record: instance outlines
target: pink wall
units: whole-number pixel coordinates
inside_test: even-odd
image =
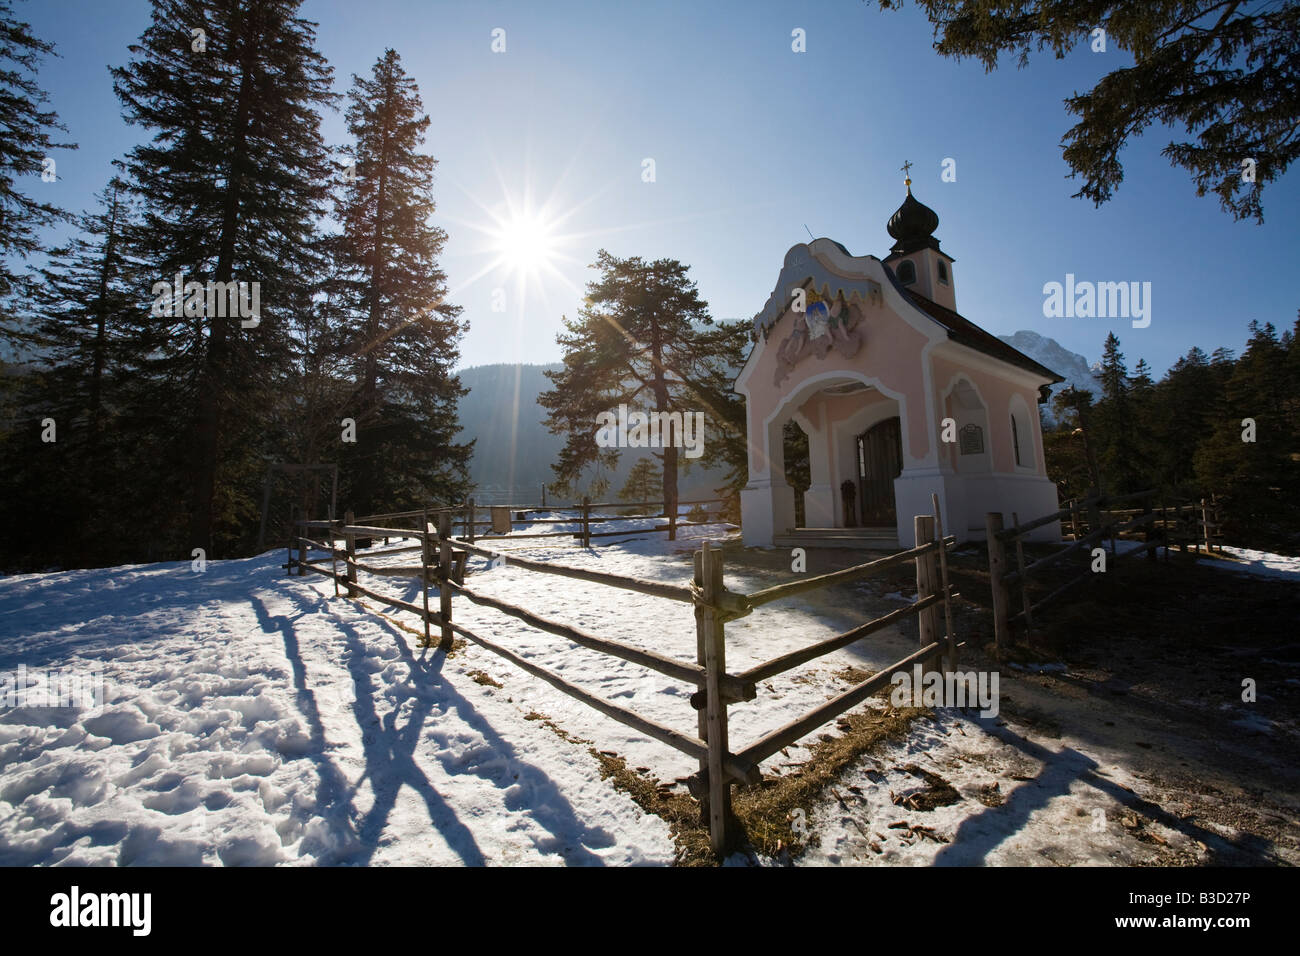
[[[794,313],[787,311],[773,327],[748,380],[748,431],[750,443],[751,472],[763,472],[762,449],[765,421],[790,393],[800,391],[800,380],[823,373],[840,372],[862,375],[878,383],[888,393],[900,396],[904,405],[905,455],[920,460],[930,453],[930,424],[926,420],[926,400],[921,355],[929,339],[885,307],[873,306],[864,309],[853,305],[861,318],[858,327],[865,336],[863,345],[852,359],[847,359],[832,349],[823,360],[811,355],[804,358],[780,386],[775,386],[776,355],[780,342],[792,331]],[[863,396],[850,396],[844,399],[861,408]]]
[[[969,380],[985,403],[988,416],[994,471],[1009,473],[1023,472],[1045,475],[1037,408],[1037,391],[1031,387],[1019,386],[979,369],[974,369],[938,356],[933,356],[933,379],[936,392],[936,408],[944,408],[943,396],[955,376],[960,374]],[[1027,424],[1031,435],[1022,436],[1022,443],[1031,442],[1034,465],[1032,472],[1016,467],[1013,454],[1010,421],[1011,397],[1018,393],[1024,400],[1031,420]]]

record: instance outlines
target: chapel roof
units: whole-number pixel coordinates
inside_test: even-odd
[[[1053,371],[956,312],[930,300],[909,288],[899,285],[895,279],[895,285],[911,303],[944,327],[950,340],[969,347],[996,359],[1048,378],[1055,384],[1065,381],[1064,377]]]

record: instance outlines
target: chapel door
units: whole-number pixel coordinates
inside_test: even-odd
[[[901,425],[899,417],[894,417],[881,422],[857,437],[858,476],[861,523],[864,527],[894,526],[896,522],[894,481],[902,471]]]

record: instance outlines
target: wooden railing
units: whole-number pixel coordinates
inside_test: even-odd
[[[437,515],[445,512],[451,515],[453,530],[459,527],[461,535],[472,544],[479,537],[508,533],[512,540],[540,538],[576,538],[582,547],[590,547],[592,538],[621,537],[667,532],[669,540],[675,540],[678,528],[725,522],[721,506],[710,514],[703,506],[712,504],[724,506],[734,499],[720,498],[681,500],[677,507],[699,506],[706,512],[706,521],[683,520],[678,514],[666,514],[661,511],[628,515],[603,515],[595,513],[602,510],[654,507],[662,508],[662,501],[622,502],[593,502],[587,497],[570,505],[477,505],[472,496],[459,506],[437,506],[424,509],[365,516],[355,519],[359,524],[372,525],[376,522],[413,521],[427,515]],[[643,528],[606,532],[592,531],[590,526],[608,522],[639,519],[667,519],[664,524]],[[565,525],[580,524],[579,531],[545,531],[514,533],[515,525]],[[577,512],[573,517],[528,518],[529,513],[542,511],[550,513],[568,511]],[[509,532],[497,532],[503,511]],[[480,520],[479,515],[486,510],[490,517]]]
[[[363,595],[416,615],[424,622],[424,645],[432,646],[432,627],[440,630],[439,648],[450,649],[453,635],[460,635],[605,715],[698,760],[698,772],[687,780],[692,795],[699,801],[714,851],[722,854],[732,836],[731,787],[761,780],[760,762],[888,686],[895,672],[938,660],[944,669],[955,669],[959,646],[952,625],[946,555],[954,540],[944,536],[936,502],[936,514],[916,517],[914,548],[828,574],[795,580],[747,594],[730,591],[725,585],[723,552],[706,540],[694,555],[694,577],[686,586],[527,559],[511,552],[508,564],[528,572],[554,575],[694,605],[696,625],[696,660],[684,661],[559,622],[465,584],[463,570],[468,555],[500,559],[498,551],[453,535],[450,511],[438,512],[436,530],[423,512],[419,529],[383,527],[368,522],[301,522],[296,561],[291,552],[288,567],[329,577],[338,596],[341,586],[349,598]],[[697,713],[695,734],[668,727],[590,692],[455,621],[453,615],[453,595],[589,649],[639,665],[698,688],[689,701]],[[862,579],[908,562],[916,563],[917,600],[853,628],[736,673],[727,671],[725,624],[772,602],[838,584]],[[919,649],[835,697],[735,752],[729,745],[727,706],[756,698],[758,684],[897,624],[912,614],[918,615]],[[404,547],[371,553],[365,562],[357,560],[355,539],[386,535],[418,538],[421,564],[389,568],[369,563],[372,557],[412,550]],[[358,572],[421,579],[423,601],[418,605],[373,590],[357,581]],[[429,585],[436,585],[440,604],[436,611],[429,608]],[[308,549],[328,553],[329,559],[309,559]]]
[[[1038,600],[1032,602],[1028,583],[1036,575],[1069,558],[1090,555],[1108,540],[1110,544],[1106,568],[1134,554],[1145,554],[1149,562],[1157,560],[1156,551],[1163,548],[1166,562],[1173,548],[1198,550],[1203,542],[1208,553],[1219,538],[1217,512],[1202,498],[1199,508],[1195,503],[1169,503],[1159,499],[1155,489],[1117,496],[1096,495],[1068,502],[1062,509],[1021,524],[1017,513],[1012,512],[1012,527],[1005,527],[1002,512],[986,513],[986,535],[996,644],[1003,649],[1013,641],[1012,626],[1023,621],[1027,635],[1032,636],[1034,614],[1092,575],[1092,563]],[[1047,555],[1026,564],[1024,541],[1029,532],[1058,521],[1068,528],[1071,542]],[[1118,552],[1117,541],[1141,529],[1145,534],[1137,547]],[[1012,587],[1020,588],[1021,610],[1011,613]],[[1141,507],[1115,507],[1130,502],[1141,502]],[[1011,568],[1008,549],[1014,549],[1015,566]]]

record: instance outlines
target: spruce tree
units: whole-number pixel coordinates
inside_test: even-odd
[[[84,429],[92,458],[104,437],[108,381],[130,354],[128,331],[149,303],[138,265],[128,254],[134,211],[121,181],[115,178],[99,195],[100,211],[84,213],[77,221],[78,232],[63,249],[52,250],[50,263],[39,271],[43,281],[37,301],[39,317],[34,329],[43,363],[49,367],[61,418]]]
[[[34,255],[43,249],[38,230],[66,217],[64,212],[50,200],[32,198],[32,194],[47,196],[57,188],[40,176],[52,172],[44,163],[53,150],[77,148],[73,145],[53,142],[51,131],[66,131],[55,112],[41,108],[49,98],[35,78],[40,59],[55,52],[52,45],[34,36],[29,25],[16,19],[10,0],[0,0],[0,319],[8,319],[13,306],[6,301],[27,282],[15,270],[16,262]],[[13,345],[22,341],[22,333],[8,321],[0,321],[0,331]]]
[[[100,194],[100,209],[77,218],[78,234],[64,247],[52,250],[34,292],[30,339],[37,355],[29,374],[22,377],[19,401],[22,426],[7,444],[0,483],[6,490],[3,501],[14,539],[32,542],[26,561],[41,566],[57,559],[64,567],[100,563],[119,553],[120,529],[113,524],[120,508],[117,416],[121,403],[117,392],[128,363],[126,330],[142,307],[141,284],[125,251],[133,213],[117,180]],[[53,421],[56,441],[40,442],[38,425]]]
[[[311,239],[329,189],[333,167],[319,131],[319,109],[331,103],[331,71],[315,47],[314,25],[298,16],[299,0],[153,0],[152,23],[131,48],[131,62],[111,71],[126,120],[152,134],[125,160],[132,190],[140,196],[145,213],[134,252],[148,264],[152,283],[169,282],[178,273],[188,282],[248,283],[244,310],[252,312],[253,282],[260,293],[260,315],[253,317],[215,315],[214,305],[186,296],[184,309],[152,317],[154,335],[167,346],[153,366],[162,379],[154,401],[165,398],[169,433],[188,437],[184,450],[169,457],[184,469],[189,529],[169,541],[172,549],[204,547],[209,555],[248,546],[255,526],[263,461],[280,451],[266,443],[268,421],[291,357],[288,316],[305,307]],[[154,305],[165,312],[170,304],[164,294]]]
[[[398,54],[389,48],[377,61],[369,77],[354,76],[346,113],[347,127],[355,142],[347,148],[348,177],[335,211],[344,231],[335,243],[337,270],[334,286],[343,318],[340,347],[348,358],[353,389],[346,408],[356,425],[356,441],[344,449],[351,505],[360,513],[459,500],[468,489],[467,467],[473,446],[456,442],[458,399],[467,392],[453,373],[465,325],[458,319],[462,309],[446,302],[446,278],[437,261],[447,238],[444,230],[429,223],[436,207],[432,198],[434,158],[420,151],[431,119],[424,113],[416,82],[404,72]]]
[[[1094,415],[1095,431],[1101,447],[1099,463],[1111,493],[1123,493],[1138,490],[1139,464],[1129,383],[1123,354],[1119,350],[1120,342],[1113,332],[1108,334],[1104,346],[1099,379],[1104,393]]]
[[[1286,394],[1287,351],[1271,323],[1261,326],[1252,320],[1246,350],[1233,366],[1210,433],[1195,452],[1195,466],[1203,497],[1213,493],[1222,495],[1232,531],[1244,538],[1276,544],[1286,540],[1296,526],[1298,483],[1291,429],[1287,417],[1287,401],[1293,397]],[[1249,429],[1248,418],[1255,426]]]
[[[1193,459],[1196,449],[1208,436],[1212,428],[1211,415],[1221,396],[1222,389],[1206,355],[1199,347],[1192,347],[1184,357],[1178,360],[1156,387],[1154,399],[1153,427],[1160,439],[1157,463],[1162,486],[1175,497],[1198,496]]]
[[[1061,423],[1061,444],[1070,451],[1063,458],[1078,460],[1076,449],[1081,450],[1084,465],[1083,490],[1075,492],[1074,497],[1091,495],[1100,492],[1103,488],[1097,453],[1097,436],[1094,431],[1095,411],[1092,394],[1088,391],[1071,386],[1063,389],[1053,397],[1053,406]],[[1077,468],[1066,468],[1056,480],[1059,482],[1067,477],[1076,481]]]

